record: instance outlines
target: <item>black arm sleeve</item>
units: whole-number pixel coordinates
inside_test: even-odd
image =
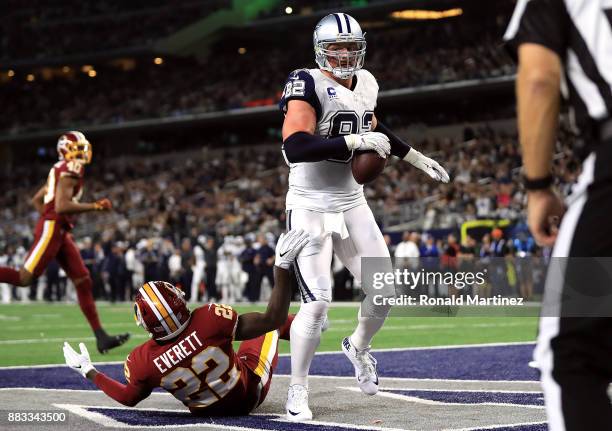
[[[331,158],[337,158],[346,157],[348,150],[344,137],[328,138],[313,135],[306,132],[296,132],[289,136],[283,143],[282,149],[286,159],[289,163],[310,162],[322,161]]]
[[[392,131],[379,121],[377,121],[376,131],[384,134],[388,137],[391,145],[391,154],[401,159],[403,159],[412,147],[392,132]]]

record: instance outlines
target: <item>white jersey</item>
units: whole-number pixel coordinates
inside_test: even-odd
[[[353,79],[353,88],[349,89],[341,85],[317,69],[300,69],[291,73],[288,79],[279,106],[286,113],[288,100],[303,100],[312,105],[317,115],[315,134],[331,138],[354,133],[358,134],[370,131],[378,94],[378,84],[371,73],[362,69],[356,72]],[[320,212],[343,212],[366,202],[363,191],[363,187],[354,180],[351,168],[352,153],[347,150],[345,156],[318,162],[288,163],[290,168],[289,185],[286,201],[287,210],[300,208]]]

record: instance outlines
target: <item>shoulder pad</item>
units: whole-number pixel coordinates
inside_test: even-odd
[[[316,93],[315,82],[313,77],[308,69],[297,69],[290,73],[286,81],[282,95],[279,103],[279,107],[285,114],[287,111],[287,103],[291,100],[301,100],[307,102],[315,109],[318,119],[321,114],[321,105]]]
[[[373,75],[372,73],[365,69],[361,69],[358,73],[359,73],[359,78],[363,79],[368,82],[369,85],[374,85],[378,90],[378,84],[376,79]]]

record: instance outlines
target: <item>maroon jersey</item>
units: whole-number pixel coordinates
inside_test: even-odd
[[[237,410],[247,409],[246,414],[253,406],[244,405],[251,390],[248,383],[250,370],[238,358],[232,346],[238,315],[230,306],[215,304],[208,304],[194,310],[188,325],[176,339],[163,343],[150,340],[134,349],[129,355],[125,364],[125,374],[129,384],[148,389],[162,387],[172,394],[189,408],[207,415],[241,413]]]
[[[44,210],[42,216],[43,220],[56,220],[59,225],[66,229],[71,229],[75,220],[75,215],[58,215],[55,210],[55,199],[58,185],[60,178],[67,176],[78,180],[77,185],[73,188],[72,200],[78,202],[82,196],[84,180],[84,165],[77,161],[67,161],[61,160],[54,165],[51,169],[48,176],[46,185],[47,189],[44,198]]]

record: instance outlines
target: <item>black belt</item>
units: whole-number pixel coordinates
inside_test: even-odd
[[[607,119],[609,120],[605,120],[599,124],[599,139],[601,142],[605,141],[612,140],[612,119]]]

